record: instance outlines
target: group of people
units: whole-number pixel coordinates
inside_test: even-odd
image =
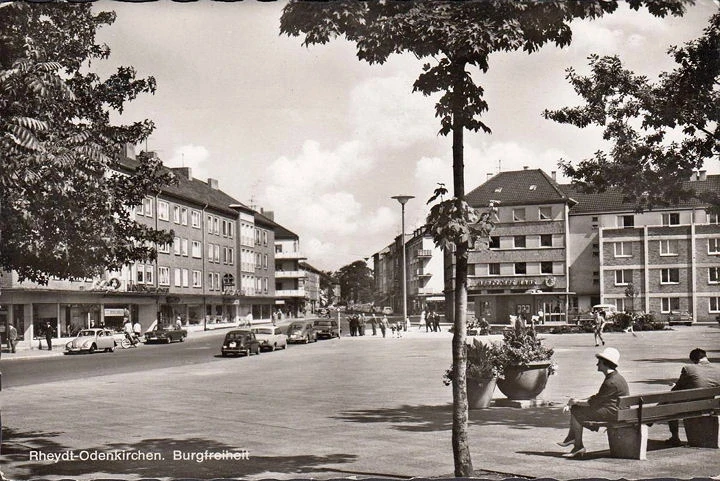
[[[570,398],[563,411],[571,413],[570,427],[567,435],[563,441],[556,443],[562,447],[573,446],[572,450],[562,456],[572,458],[584,456],[586,450],[583,443],[583,422],[588,421],[610,421],[617,415],[619,398],[630,394],[627,382],[618,371],[620,360],[620,353],[616,348],[609,347],[595,355],[597,359],[597,370],[603,373],[604,380],[596,394],[584,400]],[[697,388],[720,387],[720,369],[708,361],[706,352],[700,348],[695,348],[689,353],[690,364],[683,366],[680,376],[671,390],[681,390]],[[668,422],[671,437],[665,442],[673,447],[681,445],[679,434],[679,425],[677,421]]]
[[[142,327],[138,320],[134,324],[128,319],[130,318],[125,318],[124,321],[123,330],[127,339],[131,341],[133,344],[138,342],[141,340],[142,332]]]
[[[439,314],[435,311],[426,312],[425,310],[422,310],[420,317],[419,326],[419,330],[422,330],[424,326],[426,332],[440,332],[440,318]]]

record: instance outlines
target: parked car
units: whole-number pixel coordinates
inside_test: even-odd
[[[157,325],[153,330],[145,333],[145,339],[146,343],[158,342],[169,343],[176,341],[183,342],[187,336],[187,332],[185,329],[172,325],[162,327]]]
[[[391,307],[387,306],[386,306],[382,308],[382,314],[387,315],[392,315],[394,311],[393,310]]]
[[[618,313],[616,305],[612,304],[597,304],[592,307],[592,311],[604,311],[606,320],[610,321]]]
[[[114,334],[111,330],[99,328],[93,328],[89,329],[83,329],[78,333],[76,337],[65,345],[65,354],[84,352],[93,353],[98,350],[103,350],[107,352],[113,352],[116,346]]]
[[[689,326],[693,324],[694,320],[692,314],[687,311],[673,312],[671,311],[667,316],[668,325],[679,324],[683,324]]]
[[[312,321],[294,321],[287,327],[287,343],[302,343],[317,342],[317,335]]]
[[[272,351],[279,348],[285,349],[287,346],[287,335],[283,333],[281,328],[276,326],[259,326],[251,328],[260,344],[260,348]]]
[[[243,355],[249,356],[253,354],[260,355],[260,343],[253,332],[249,330],[232,330],[226,334],[221,349],[221,355],[224,357],[231,354],[236,356]]]
[[[321,320],[323,319],[314,321],[314,329],[315,329],[317,338],[326,338],[330,339],[336,337],[340,338],[340,335],[337,321],[333,320]]]

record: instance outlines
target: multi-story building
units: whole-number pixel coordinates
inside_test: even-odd
[[[12,322],[16,327],[22,342],[28,343],[42,333],[42,327],[49,321],[59,336],[67,336],[84,327],[97,326],[120,328],[124,317],[139,321],[145,330],[157,323],[167,323],[179,317],[184,324],[211,327],[216,325],[271,319],[275,301],[275,231],[284,229],[272,220],[237,201],[220,190],[216,179],[204,181],[193,178],[189,168],[173,169],[178,181],[176,185],[166,186],[155,195],[147,198],[133,213],[136,222],[175,233],[172,244],[158,246],[158,256],[155,262],[137,263],[123,267],[119,272],[107,272],[100,278],[68,281],[51,279],[47,285],[18,281],[17,273],[11,272],[0,275],[0,327]],[[130,150],[127,158],[122,159],[123,166],[132,170],[137,164]]]
[[[304,274],[304,278],[302,285],[305,291],[305,313],[308,314],[315,313],[319,307],[327,302],[327,295],[323,295],[320,285],[320,280],[323,273],[318,269],[306,262],[301,261],[299,264],[300,269]]]
[[[301,254],[299,236],[279,225],[275,233],[275,298],[276,308],[287,316],[298,317],[304,312],[306,296],[305,285],[305,272],[300,269],[300,262],[307,259]]]
[[[697,200],[637,213],[633,204],[624,201],[620,191],[591,194],[578,192],[570,185],[561,185],[541,170],[526,170],[503,172],[491,177],[467,195],[468,202],[477,209],[487,208],[491,203],[497,206],[496,225],[487,248],[470,250],[468,260],[468,310],[470,314],[500,323],[509,322],[509,316],[524,313],[547,322],[564,322],[579,311],[584,311],[599,303],[613,303],[621,310],[640,310],[663,315],[686,310],[702,321],[711,320],[720,314],[720,223],[717,215],[710,212],[708,206]],[[388,266],[398,262],[397,250],[389,247],[376,255],[376,285],[392,290],[392,280],[397,278]],[[423,273],[432,270],[433,275],[444,273],[447,317],[452,320],[452,302],[454,290],[454,255],[445,252],[445,267],[427,264]],[[720,176],[709,176],[700,171],[685,185],[699,192],[720,192]],[[411,273],[414,265],[410,254],[408,260]]]

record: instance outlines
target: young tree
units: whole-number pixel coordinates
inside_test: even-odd
[[[465,130],[490,132],[490,128],[479,119],[488,108],[481,86],[476,84],[467,68],[474,68],[487,72],[489,55],[493,52],[523,50],[531,54],[549,41],[562,48],[571,42],[570,22],[576,19],[592,19],[614,11],[619,7],[616,1],[577,2],[541,0],[509,1],[505,0],[467,1],[363,1],[341,0],[328,2],[294,1],[286,6],[281,19],[281,33],[293,36],[304,35],[303,45],[323,44],[340,35],[357,45],[357,57],[372,64],[385,62],[392,53],[408,53],[427,60],[412,89],[425,95],[442,94],[435,107],[440,123],[440,135],[452,135],[453,169],[453,197],[442,202],[431,219],[431,230],[436,239],[445,239],[454,246],[456,262],[455,283],[455,313],[453,343],[453,372],[466,373],[467,252],[476,233],[469,227],[480,218],[465,200],[463,138]],[[453,422],[452,441],[456,476],[472,476],[473,470],[467,439],[468,412],[465,375],[453,379]],[[629,7],[637,9],[644,5],[656,15],[681,14],[686,0],[628,0]]]
[[[135,144],[147,138],[155,126],[148,120],[128,125],[110,125],[110,112],[123,112],[123,106],[140,94],[155,92],[155,79],[137,79],[133,68],[123,67],[104,81],[90,69],[93,60],[108,58],[110,51],[107,46],[96,44],[96,30],[115,21],[113,12],[92,13],[92,4],[57,2],[40,3],[10,2],[0,5],[0,223],[0,270],[17,271],[19,278],[46,284],[50,276],[66,279],[93,276],[107,270],[115,270],[130,262],[155,259],[155,243],[171,242],[172,234],[141,226],[130,217],[130,210],[173,179],[156,157],[140,155],[138,164],[124,170],[120,159],[121,147],[127,143]]]
[[[340,284],[341,298],[347,302],[364,303],[371,301],[374,288],[374,277],[372,271],[365,262],[359,260],[342,267],[336,272],[334,276]]]
[[[567,78],[584,101],[585,105],[544,111],[545,117],[582,128],[594,124],[604,127],[604,138],[612,142],[610,152],[598,151],[594,156],[573,166],[570,162],[564,162],[563,169],[585,191],[601,191],[619,187],[628,201],[635,202],[639,210],[677,203],[694,197],[720,208],[720,192],[694,191],[692,183],[684,183],[696,169],[701,169],[706,162],[720,159],[720,16],[717,12],[711,18],[701,37],[680,47],[672,47],[668,51],[678,65],[674,70],[660,74],[658,81],[654,82],[625,68],[617,56],[591,56],[590,61],[591,75],[582,77],[569,68]]]

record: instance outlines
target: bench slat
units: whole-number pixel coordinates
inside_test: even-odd
[[[617,421],[627,421],[644,422],[669,416],[679,416],[688,413],[711,411],[716,411],[720,410],[720,398],[705,399],[667,404],[662,404],[642,407],[642,419],[638,418],[641,410],[637,407],[619,410],[617,416]]]
[[[720,396],[720,387],[715,387],[711,388],[702,388],[663,392],[659,393],[650,393],[620,397],[618,405],[620,409],[625,409],[637,406],[642,398],[644,404],[652,404],[661,402],[666,403],[671,403],[699,399],[705,399]]]

